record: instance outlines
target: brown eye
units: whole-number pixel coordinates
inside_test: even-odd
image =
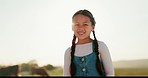
[[[79,24],[75,24],[75,26],[79,26]]]
[[[84,24],[84,26],[88,26],[88,24]]]

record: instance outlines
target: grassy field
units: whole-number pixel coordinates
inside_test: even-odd
[[[148,68],[115,68],[115,76],[148,76]],[[55,69],[51,71],[49,71],[50,75],[53,76],[63,76],[63,69],[62,68],[58,68],[56,69]]]
[[[148,76],[148,68],[115,68],[115,76]]]
[[[63,76],[63,68],[61,67],[56,67],[55,69],[51,70],[47,70],[49,76]],[[37,75],[37,77],[41,75],[34,74],[36,75],[31,75],[29,71],[23,71],[22,73],[21,71],[21,76],[25,77],[34,76],[36,77]]]
[[[63,68],[59,67],[57,68],[56,68],[52,70],[48,71],[48,74],[51,76],[63,76]]]
[[[115,76],[148,76],[148,68],[115,68]],[[51,76],[63,76],[63,68],[59,67],[58,68],[48,71],[48,74]],[[28,76],[32,76],[28,74],[30,73],[26,72],[22,72],[22,76]],[[33,76],[37,76],[39,75],[35,75]]]
[[[148,76],[148,68],[115,68],[115,76]],[[58,69],[53,70],[49,72],[51,75],[52,76],[63,76],[63,69],[62,68],[58,68]]]

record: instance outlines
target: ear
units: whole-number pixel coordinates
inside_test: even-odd
[[[92,25],[92,30],[90,31],[94,31],[95,27],[96,26]]]

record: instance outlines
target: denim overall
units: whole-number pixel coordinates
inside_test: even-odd
[[[74,63],[76,67],[76,72],[74,76],[100,76],[100,75],[97,70],[96,67],[96,60],[97,60],[95,52],[92,52],[92,53],[85,56],[74,56]]]

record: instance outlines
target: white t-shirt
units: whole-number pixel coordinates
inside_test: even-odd
[[[114,76],[114,69],[111,58],[108,48],[104,42],[100,41],[98,41],[99,47],[98,46],[99,50],[99,53],[101,58],[103,62],[104,68],[107,76]],[[75,54],[73,55],[78,56],[85,56],[91,54],[93,52],[92,47],[92,42],[88,43],[76,45],[75,50]],[[70,69],[71,57],[71,53],[70,55],[71,51],[71,48],[69,47],[66,51],[64,57],[64,76],[70,76],[69,67]]]

